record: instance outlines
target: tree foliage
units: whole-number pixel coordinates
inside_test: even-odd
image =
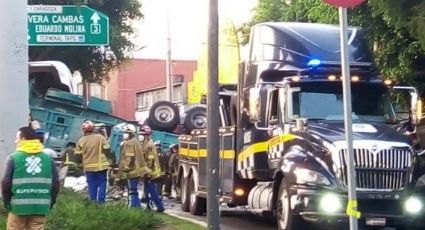
[[[127,59],[130,52],[134,49],[134,45],[129,39],[129,35],[133,34],[134,30],[130,22],[143,16],[140,11],[141,6],[138,0],[28,0],[28,5],[42,4],[49,5],[80,5],[84,4],[105,14],[109,17],[110,29],[110,45],[101,47],[97,46],[64,47],[29,47],[29,57],[30,61],[50,60],[56,60],[64,62],[73,71],[80,71],[84,79],[90,82],[100,82],[104,79],[108,79],[109,73],[116,68]]]
[[[425,79],[425,32],[425,1],[421,0],[369,0],[368,2],[349,10],[349,24],[362,27],[366,30],[367,38],[374,51],[376,62],[381,72],[384,77],[396,79],[400,82],[408,82],[425,89],[422,84],[418,84],[418,80]],[[271,21],[282,21],[315,22],[338,24],[338,13],[337,9],[322,2],[322,0],[259,0],[254,12],[253,19],[242,28],[243,37],[245,42],[247,41],[249,27],[260,22]]]

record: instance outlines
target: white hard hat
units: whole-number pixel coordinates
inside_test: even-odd
[[[135,134],[137,131],[137,129],[135,125],[128,123],[127,123],[122,127],[124,128],[124,132],[133,133]]]

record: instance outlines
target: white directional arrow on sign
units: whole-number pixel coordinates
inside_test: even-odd
[[[97,13],[96,11],[95,14],[94,12],[90,19],[92,20],[93,24],[98,24],[98,22],[100,19],[100,17]]]

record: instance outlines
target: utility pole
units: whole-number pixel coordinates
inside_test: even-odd
[[[170,25],[170,14],[169,10],[170,4],[168,4],[167,7],[167,16],[166,14],[167,20],[167,50],[166,69],[166,100],[168,101],[172,101],[173,97],[173,89],[172,70],[171,50],[171,44]]]
[[[208,40],[208,82],[207,105],[207,164],[208,168],[207,177],[208,184],[207,197],[207,217],[208,229],[213,230],[219,230],[220,226],[219,195],[219,133],[220,119],[217,111],[219,107],[218,82],[218,0],[209,0],[209,17]]]
[[[14,141],[18,128],[28,125],[29,111],[28,68],[28,44],[27,21],[27,1],[7,1],[0,1],[0,54],[2,57],[0,60],[0,68],[1,72],[0,77],[0,145],[0,167],[4,166],[4,159],[15,150],[15,146]]]

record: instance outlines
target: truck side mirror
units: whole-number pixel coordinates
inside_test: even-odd
[[[393,89],[397,91],[404,91],[409,93],[410,99],[409,119],[411,124],[415,125],[419,122],[422,117],[422,105],[421,100],[418,99],[418,92],[415,87],[405,86],[394,86]],[[396,113],[400,113],[400,111],[396,111]]]
[[[254,123],[256,128],[260,130],[271,130],[270,125],[272,125],[270,121],[270,116],[271,104],[271,96],[275,88],[271,86],[267,86],[263,85],[264,86],[257,86],[249,90],[249,114],[250,122]]]
[[[415,88],[415,91],[411,91],[409,92],[411,97],[411,102],[410,115],[410,119],[411,123],[415,125],[419,122],[420,118],[419,116],[418,118],[418,94]]]

